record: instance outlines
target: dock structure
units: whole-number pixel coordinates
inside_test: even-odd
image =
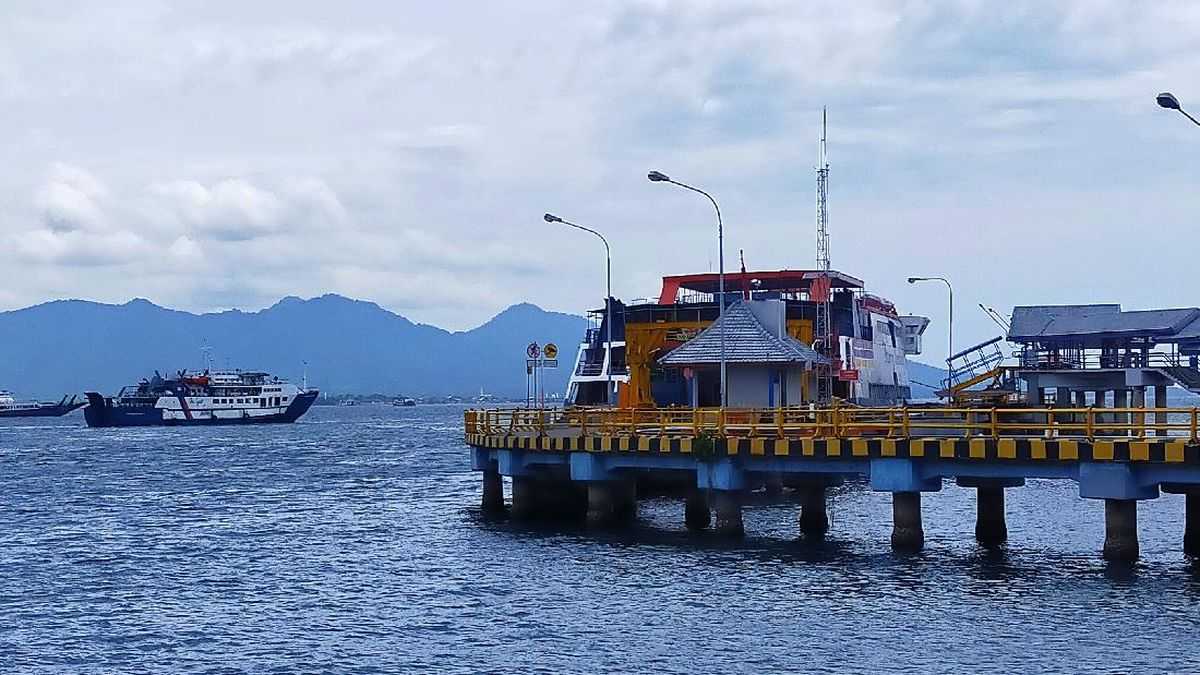
[[[616,525],[637,515],[637,480],[685,480],[689,486],[684,517],[689,528],[710,528],[731,536],[743,533],[742,506],[747,491],[781,482],[800,493],[799,529],[807,535],[822,535],[828,528],[826,489],[852,477],[865,478],[872,490],[893,493],[892,547],[901,551],[921,550],[924,540],[921,509],[922,493],[939,492],[948,481],[977,491],[976,538],[989,546],[1007,539],[1004,490],[1022,486],[1029,477],[1076,480],[1081,497],[1104,501],[1106,524],[1104,557],[1119,560],[1136,559],[1138,552],[1136,501],[1157,498],[1162,491],[1187,494],[1184,545],[1188,554],[1200,555],[1200,410],[1195,408],[1071,407],[968,408],[920,407],[863,408],[834,406],[827,408],[725,409],[620,409],[608,408],[473,410],[465,412],[465,440],[472,450],[472,467],[484,475],[483,507],[490,512],[505,509],[500,477],[512,478],[512,516],[522,518],[575,515],[594,524]]]

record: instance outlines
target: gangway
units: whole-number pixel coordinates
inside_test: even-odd
[[[959,403],[980,402],[997,403],[1015,399],[1019,393],[1013,368],[1002,365],[1005,355],[1001,345],[1004,339],[1001,335],[960,351],[947,359],[948,373],[939,396],[951,399]],[[986,387],[977,387],[986,382]]]

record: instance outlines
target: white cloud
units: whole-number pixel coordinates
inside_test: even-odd
[[[1131,269],[1130,252],[1149,257],[1145,242],[1188,241],[1200,199],[1191,188],[1200,169],[1199,137],[1183,120],[1152,105],[1157,91],[1187,87],[1200,63],[1200,11],[1194,3],[1075,0],[1060,3],[957,1],[641,1],[592,3],[354,3],[334,9],[319,0],[263,0],[230,13],[209,4],[118,3],[82,5],[69,15],[33,4],[0,15],[0,105],[9,131],[0,179],[0,258],[11,284],[0,297],[3,308],[88,291],[107,301],[142,295],[188,309],[265,305],[285,294],[348,293],[451,327],[465,327],[520,299],[575,312],[596,303],[604,270],[597,243],[539,220],[548,209],[605,231],[613,245],[615,290],[626,297],[653,294],[660,274],[704,270],[716,257],[711,207],[695,196],[645,182],[645,170],[656,167],[711,189],[726,212],[727,254],[744,247],[752,267],[801,267],[812,259],[812,168],[820,107],[830,106],[835,261],[908,309],[937,315],[941,304],[897,281],[914,272],[955,274],[961,299],[1115,300],[1134,304],[1197,303],[1183,295],[1157,299],[1126,282],[1101,283],[1088,269]],[[1183,260],[1177,268],[1159,265],[1157,286],[1188,287]],[[960,312],[960,339],[991,330],[984,316]],[[1071,260],[1050,263],[1042,252],[1066,249]],[[1070,269],[1046,288],[1047,266]]]

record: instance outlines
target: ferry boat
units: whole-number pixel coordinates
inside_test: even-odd
[[[264,372],[244,371],[205,372],[198,373],[178,372],[174,377],[164,378],[156,371],[154,377],[123,388],[116,396],[106,397],[96,392],[87,392],[88,404],[84,414],[88,426],[95,427],[275,423],[292,423],[306,413],[318,396],[318,390],[302,388]]]
[[[30,401],[17,401],[11,392],[0,389],[0,418],[31,417],[52,417],[64,415],[86,405],[86,402],[76,402],[76,396],[71,396],[69,400],[65,395],[59,402]]]
[[[726,310],[738,302],[771,301],[782,303],[781,333],[814,349],[828,361],[821,372],[827,384],[822,397],[809,382],[794,383],[791,403],[834,398],[861,405],[894,405],[912,399],[907,357],[921,353],[921,338],[930,321],[926,316],[901,315],[890,301],[866,292],[864,281],[839,271],[775,270],[726,273],[724,306]],[[693,373],[660,367],[660,359],[700,334],[718,319],[719,277],[716,273],[664,276],[659,297],[626,304],[611,298],[612,340],[608,342],[608,308],[588,312],[592,323],[579,347],[565,397],[566,406],[619,405],[626,407],[719,405],[719,387],[715,372],[698,373],[697,392],[684,379]],[[824,320],[828,330],[817,328]]]

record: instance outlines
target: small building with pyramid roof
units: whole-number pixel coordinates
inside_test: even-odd
[[[698,407],[720,406],[720,369],[723,331],[729,407],[740,408],[796,405],[807,402],[808,392],[813,390],[814,366],[829,363],[828,359],[786,333],[785,302],[778,300],[742,300],[728,306],[721,317],[690,340],[660,358],[658,364],[665,368],[683,369],[688,382],[691,405]]]

